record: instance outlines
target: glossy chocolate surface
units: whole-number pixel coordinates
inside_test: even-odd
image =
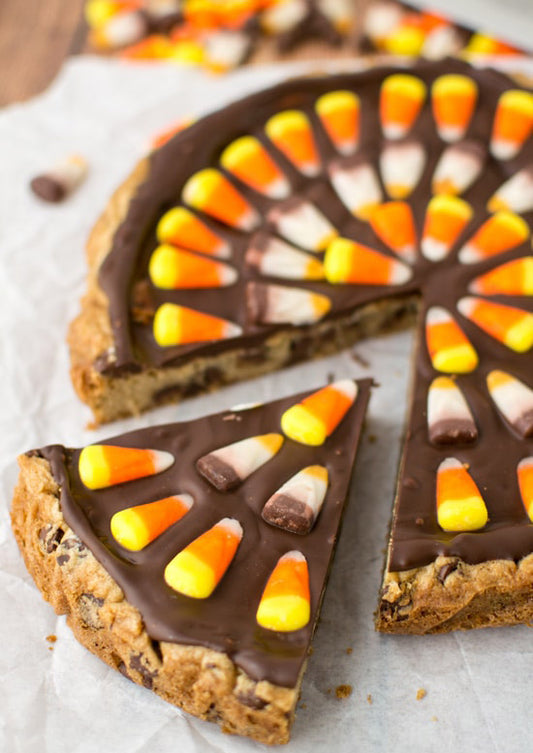
[[[238,440],[279,430],[281,414],[307,394],[298,395],[244,411],[222,413],[191,421],[139,430],[109,440],[107,444],[164,450],[173,453],[176,463],[158,475],[96,491],[88,490],[81,482],[78,471],[79,451],[53,445],[39,451],[50,462],[53,474],[61,489],[60,505],[67,522],[124,591],[128,601],[139,609],[151,639],[210,647],[227,653],[251,678],[294,688],[306,659],[332,557],[371,386],[371,379],[358,382],[358,397],[336,430],[321,447],[308,447],[286,438],[279,452],[233,491],[219,492],[199,474],[194,464],[200,456]],[[212,595],[206,599],[191,599],[172,590],[163,579],[164,568],[173,557],[191,541],[224,517],[235,517],[243,527],[244,535],[231,566]],[[307,558],[310,573],[311,619],[306,627],[291,633],[278,633],[261,628],[254,619],[262,592],[279,557],[296,548]],[[327,467],[330,481],[323,507],[313,529],[305,536],[288,533],[261,520],[262,507],[281,484],[310,463]],[[181,493],[191,494],[195,502],[187,514],[138,554],[124,549],[111,537],[110,518],[119,510]]]

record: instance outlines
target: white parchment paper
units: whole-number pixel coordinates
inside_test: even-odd
[[[152,135],[177,120],[212,109],[236,97],[302,69],[298,66],[243,70],[223,79],[160,65],[134,66],[83,57],[68,64],[50,91],[30,103],[6,109],[0,116],[0,481],[0,749],[4,753],[168,753],[254,752],[264,747],[249,741],[223,735],[216,726],[191,718],[107,667],[77,643],[64,623],[43,600],[25,570],[9,527],[8,508],[17,473],[15,455],[54,441],[77,447],[122,431],[221,410],[235,404],[272,399],[325,382],[329,374],[356,377],[374,375],[382,385],[374,391],[342,533],[288,750],[298,753],[325,752],[524,753],[533,749],[533,734],[530,723],[533,658],[531,633],[526,627],[458,633],[433,637],[387,637],[374,633],[372,619],[379,587],[405,410],[411,342],[410,332],[357,345],[357,360],[348,353],[295,368],[92,432],[84,429],[90,414],[77,400],[69,383],[65,331],[84,288],[83,242],[112,191],[145,152]],[[42,204],[27,190],[30,178],[72,151],[85,155],[90,164],[90,178],[66,203],[56,206]],[[340,684],[351,685],[351,696],[339,700],[334,691]],[[419,701],[416,693],[423,688],[427,694]]]

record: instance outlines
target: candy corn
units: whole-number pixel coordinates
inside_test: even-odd
[[[286,410],[281,419],[282,430],[287,437],[302,444],[314,446],[322,445],[329,436],[333,433],[355,401],[357,394],[357,384],[348,378],[333,383],[310,395],[297,404]]]
[[[527,457],[520,461],[517,468],[518,481],[521,497],[527,514],[531,522],[533,522],[533,457]]]
[[[530,233],[528,224],[519,216],[508,211],[499,211],[491,217],[478,229],[474,235],[461,249],[459,253],[459,260],[466,264],[479,262],[498,254],[506,252],[524,243],[529,237]]]
[[[143,14],[137,10],[128,10],[114,15],[102,24],[92,29],[89,34],[90,43],[96,48],[102,50],[113,50],[136,42],[142,38],[147,32],[147,23]]]
[[[368,220],[377,205],[381,202],[383,197],[380,185],[374,167],[362,158],[358,156],[346,160],[330,163],[329,168],[330,180],[339,198],[349,211],[361,220]]]
[[[218,72],[224,72],[233,69],[242,63],[246,57],[251,47],[251,37],[246,33],[229,30],[220,30],[215,32],[211,32],[206,35],[203,40],[207,65],[211,70]]]
[[[458,197],[442,195],[433,197],[428,204],[421,243],[421,249],[424,256],[431,261],[437,262],[446,257],[471,219],[474,211],[470,205]]]
[[[268,580],[260,601],[256,616],[257,621],[260,626],[269,630],[284,632],[289,632],[301,629],[308,624],[310,617],[310,603],[309,576],[307,562],[303,554],[298,551],[290,551],[281,557],[278,561]]]
[[[309,324],[319,321],[331,310],[331,301],[327,296],[303,289],[263,283],[249,282],[246,291],[248,317],[251,322],[265,324],[290,324],[294,325]]]
[[[106,24],[112,17],[128,10],[133,10],[138,8],[140,4],[139,0],[87,0],[84,7],[84,15],[88,25],[92,28],[97,28]]]
[[[417,238],[413,214],[411,208],[406,202],[394,201],[378,205],[370,215],[369,222],[373,230],[379,239],[393,251],[408,261],[413,261],[416,257]]]
[[[287,197],[290,191],[290,185],[280,169],[257,138],[250,136],[243,136],[230,144],[221,155],[220,162],[223,167],[247,185],[260,193],[275,199],[282,199]]]
[[[212,231],[195,215],[184,207],[175,207],[164,214],[158,223],[156,231],[158,241],[163,244],[167,243],[180,247],[224,258],[230,257],[230,245]]]
[[[267,33],[276,35],[288,32],[296,26],[305,16],[308,10],[306,0],[277,0],[273,3],[268,3],[265,9],[261,15],[261,23],[262,27]]]
[[[421,52],[421,56],[429,60],[439,60],[449,56],[453,56],[458,54],[463,45],[463,42],[460,31],[450,23],[443,23],[443,24],[431,30],[427,35],[424,41]]]
[[[96,444],[84,448],[80,453],[78,467],[81,481],[87,487],[92,490],[100,489],[160,473],[170,467],[174,462],[174,457],[170,452],[148,449],[130,448]]]
[[[266,122],[265,129],[267,135],[272,142],[299,171],[308,176],[315,176],[320,170],[320,162],[311,126],[307,117],[303,112],[296,110],[287,110],[274,115]]]
[[[408,133],[416,120],[426,97],[426,86],[421,80],[412,75],[399,73],[391,75],[385,79],[382,85],[380,97],[380,117],[384,135],[390,139],[400,139]]]
[[[403,285],[412,277],[412,271],[406,265],[379,252],[361,244],[344,238],[340,238],[333,241],[327,249],[324,260],[324,266],[326,278],[330,283],[345,283],[375,285]]]
[[[194,540],[171,560],[166,567],[164,573],[165,582],[174,590],[184,595],[199,599],[208,598],[213,592],[226,572],[234,557],[243,535],[243,530],[241,524],[233,518],[223,518],[218,523]]]
[[[121,59],[141,61],[148,60],[162,60],[171,59],[175,51],[175,47],[168,37],[162,34],[150,34],[139,41],[124,48],[120,51],[119,56]]]
[[[418,183],[423,172],[426,162],[426,156],[424,148],[418,141],[405,141],[400,143],[394,142],[385,145],[380,156],[380,167],[382,179],[386,190],[390,197],[394,199],[404,199],[410,195]]]
[[[237,487],[255,471],[276,455],[284,441],[282,434],[272,433],[244,439],[213,451],[197,460],[196,466],[200,474],[205,478],[218,490],[222,492],[227,492]]]
[[[485,150],[478,142],[465,141],[445,148],[436,167],[432,182],[432,192],[436,194],[459,195],[468,189],[479,176],[485,160]]]
[[[477,486],[462,463],[455,458],[451,457],[444,460],[440,465],[437,472],[437,516],[439,525],[444,531],[455,532],[479,530],[484,527],[488,520],[487,508]]]
[[[428,392],[427,411],[428,431],[430,442],[438,445],[464,443],[471,443],[477,439],[478,433],[474,419],[461,390],[451,378],[442,376],[435,378],[431,384]]]
[[[478,356],[472,345],[458,325],[446,309],[436,306],[428,309],[426,317],[426,341],[429,354],[434,370],[446,373],[470,373],[478,366]]]
[[[319,260],[279,239],[267,234],[259,233],[252,240],[245,257],[246,263],[255,268],[263,275],[298,280],[319,280],[324,279],[324,270],[323,265]]]
[[[267,218],[277,233],[287,240],[305,249],[313,251],[323,251],[331,241],[338,235],[337,231],[319,209],[309,202],[299,197],[293,197],[284,203],[277,206],[270,211]]]
[[[188,180],[183,189],[183,199],[186,204],[207,214],[230,226],[245,231],[253,230],[259,223],[259,216],[257,212],[244,198],[222,173],[212,168],[206,168],[196,173]]]
[[[168,245],[161,245],[154,250],[149,263],[149,276],[155,286],[165,289],[205,288],[224,287],[233,284],[237,278],[237,273],[234,268],[220,262],[216,262],[181,249]]]
[[[487,376],[487,386],[492,399],[500,412],[513,429],[523,438],[533,437],[533,390],[515,377],[503,371],[493,370]]]
[[[339,90],[322,95],[317,101],[315,107],[324,128],[333,144],[340,153],[346,155],[352,154],[357,148],[359,141],[360,98],[350,91]]]
[[[306,467],[284,483],[266,503],[262,512],[262,517],[267,523],[284,529],[292,533],[307,534],[313,526],[322,506],[326,494],[328,483],[328,473],[326,468],[319,465]]]
[[[487,206],[489,212],[495,212],[501,210],[522,213],[528,212],[533,210],[533,164],[515,174],[501,186],[489,200]]]
[[[533,94],[522,90],[509,90],[501,95],[497,107],[494,120],[490,146],[491,152],[497,159],[505,160],[514,157],[520,150],[530,135],[533,129]]]
[[[466,76],[455,74],[447,74],[436,79],[432,87],[432,101],[433,113],[438,133],[443,140],[449,142],[455,142],[462,138],[466,132],[470,123],[478,97],[478,87],[474,80]]]
[[[473,297],[464,297],[457,303],[457,307],[461,314],[472,321],[485,332],[514,351],[521,353],[527,352],[533,345],[533,314],[514,307],[496,303]]]
[[[318,7],[321,12],[333,25],[338,32],[346,35],[354,25],[355,17],[352,0],[317,0]]]
[[[45,201],[53,203],[60,202],[72,193],[78,186],[82,184],[86,177],[88,172],[88,165],[86,160],[80,155],[72,155],[56,164],[45,172],[34,177],[31,181],[30,186],[34,194]]]
[[[131,551],[140,551],[175,523],[179,521],[189,510],[193,503],[193,498],[187,494],[169,497],[145,504],[128,508],[114,514],[110,524],[111,532],[116,541],[125,548]]]
[[[160,306],[156,312],[153,324],[153,334],[158,345],[165,347],[224,339],[238,336],[242,331],[238,325],[223,319],[186,307],[170,303],[165,303]]]
[[[470,292],[486,295],[518,295],[533,296],[533,256],[526,256],[502,265],[473,280],[468,288]]]
[[[394,31],[399,25],[405,13],[404,9],[395,2],[388,0],[377,0],[369,5],[365,13],[363,21],[363,29],[365,34],[374,44],[379,49],[384,49],[388,38],[392,35]]]

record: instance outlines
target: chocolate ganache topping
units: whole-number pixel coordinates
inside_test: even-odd
[[[532,455],[532,325],[530,231],[533,220],[533,141],[531,137],[531,94],[500,73],[451,60],[406,67],[379,67],[358,73],[292,80],[241,100],[199,121],[151,156],[149,174],[130,203],[128,214],[100,271],[100,283],[108,297],[117,361],[107,369],[163,367],[210,353],[257,345],[277,331],[323,326],[371,302],[419,296],[419,319],[412,402],[393,522],[388,569],[398,571],[426,565],[440,554],[457,556],[472,564],[499,558],[518,560],[533,550],[533,530],[517,474],[518,464]],[[169,208],[186,204],[228,245],[235,278],[231,285],[202,290],[164,289],[153,284],[146,270],[157,243],[155,226]],[[242,334],[208,342],[162,345],[156,340],[151,317],[141,320],[131,315],[132,295],[141,284],[148,291],[155,311],[168,302],[221,317],[242,330]],[[489,520],[478,529],[443,530],[436,511],[437,468],[449,457],[463,465],[479,488]],[[275,162],[289,188],[282,198],[252,187],[224,157],[227,147],[245,135],[252,135]],[[248,212],[245,225],[215,215],[190,181],[206,168],[215,168],[237,190]],[[256,259],[273,238],[284,242],[324,263],[323,275],[288,280],[273,268],[262,269]],[[459,418],[448,405],[428,428],[428,395],[441,375],[448,374],[466,404]],[[299,305],[292,304],[292,316],[280,317],[275,305],[281,287],[316,294],[314,315],[302,322]],[[275,116],[296,112],[302,141],[314,143],[315,154],[297,154]],[[348,142],[342,142],[343,128],[317,103],[333,92],[350,112]],[[496,381],[518,379],[520,398],[506,391],[519,420],[498,404]],[[316,239],[326,228],[347,241]],[[321,215],[297,214],[304,204]]]

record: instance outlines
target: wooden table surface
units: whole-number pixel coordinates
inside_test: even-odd
[[[0,106],[24,100],[45,89],[55,76],[66,56],[79,52],[84,48],[86,37],[86,26],[83,19],[84,0],[0,0]]]

